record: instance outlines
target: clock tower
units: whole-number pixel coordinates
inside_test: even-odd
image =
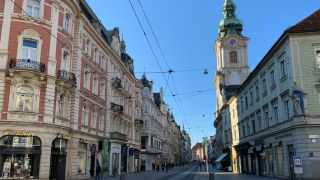
[[[225,0],[222,11],[223,11],[223,19],[220,21],[218,33],[219,33],[219,37],[215,43],[215,51],[217,62],[217,72],[215,78],[215,84],[217,96],[217,110],[219,110],[223,105],[233,94],[236,91],[249,75],[248,57],[247,50],[247,45],[249,38],[242,35],[242,31],[243,25],[241,21],[237,18],[235,13],[236,7],[232,0]]]

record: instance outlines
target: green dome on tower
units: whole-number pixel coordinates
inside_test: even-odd
[[[236,5],[234,4],[232,0],[225,0],[224,4],[223,5],[223,12],[224,18],[220,21],[219,28],[219,37],[222,38],[228,35],[229,34],[236,34],[240,36],[242,36],[242,33],[241,35],[243,25],[241,20],[236,17],[235,13],[236,9]]]

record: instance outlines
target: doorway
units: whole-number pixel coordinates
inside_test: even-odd
[[[289,172],[290,180],[295,180],[296,178],[295,179],[294,166],[293,158],[294,156],[294,152],[293,145],[288,145],[289,162]]]
[[[51,152],[50,171],[49,178],[52,180],[65,180],[66,166],[67,153],[66,150],[67,144],[67,140],[58,138],[56,138],[52,143]]]

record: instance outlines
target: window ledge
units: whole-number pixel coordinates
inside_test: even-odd
[[[42,18],[44,17],[33,17],[23,13],[18,14],[19,17],[24,20],[34,22],[41,24],[51,24],[46,20]]]
[[[276,88],[276,84],[274,84],[269,88],[272,90],[274,90]]]
[[[56,116],[57,119],[65,121],[68,121],[68,118],[67,118],[60,116]]]

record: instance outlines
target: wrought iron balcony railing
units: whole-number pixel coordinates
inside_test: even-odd
[[[62,81],[64,81],[73,85],[74,86],[76,86],[77,82],[75,74],[67,71],[65,70],[59,70],[58,73],[58,79]]]
[[[110,139],[114,139],[126,141],[127,139],[127,135],[117,132],[110,132]]]
[[[123,106],[113,103],[111,103],[111,110],[115,113],[123,113]]]
[[[40,73],[44,73],[46,70],[45,64],[30,60],[31,59],[11,59],[9,63],[9,68],[12,69],[22,70],[35,72]]]
[[[112,81],[112,86],[118,89],[121,88],[122,88],[121,81],[121,79],[120,79],[116,77],[117,78],[113,78]]]

